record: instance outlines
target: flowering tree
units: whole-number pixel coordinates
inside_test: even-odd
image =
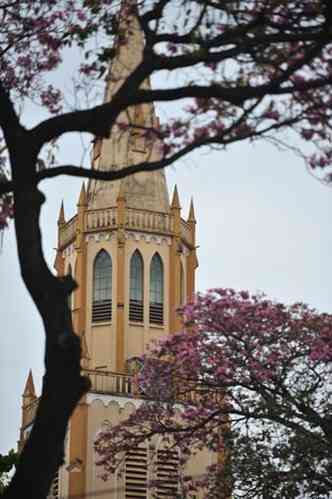
[[[22,453],[16,473],[6,497],[20,497],[24,494],[38,499],[45,497],[55,472],[62,460],[64,438],[68,419],[79,399],[88,388],[88,381],[80,374],[80,345],[72,326],[66,299],[76,286],[71,278],[58,279],[50,272],[42,252],[39,215],[45,199],[38,187],[42,180],[62,174],[111,181],[139,171],[149,171],[165,167],[198,147],[211,146],[223,149],[237,141],[265,139],[284,142],[283,131],[290,130],[309,143],[302,153],[310,168],[324,172],[324,177],[328,178],[332,160],[331,139],[331,68],[332,50],[331,35],[332,7],[329,0],[175,0],[125,0],[119,12],[119,0],[0,0],[0,131],[0,230],[6,226],[10,218],[14,217],[18,251],[22,277],[44,323],[46,342],[46,371],[42,394],[32,434]],[[83,132],[98,139],[107,138],[113,129],[139,126],[141,133],[160,143],[160,160],[132,165],[117,171],[92,170],[82,165],[48,163],[45,159],[43,150],[66,133]],[[65,81],[62,88],[51,79],[71,48],[83,57],[79,74],[85,80],[95,82],[106,73],[108,64],[130,40],[134,29],[142,30],[145,40],[140,59],[127,77],[115,83],[113,96],[109,102],[84,109],[66,110],[64,97]],[[166,124],[153,128],[121,121],[121,116],[130,106],[156,102],[180,101],[183,109]],[[49,114],[44,120],[29,128],[24,106],[30,100],[43,107]],[[151,75],[171,75],[160,88],[151,89],[146,83]]]
[[[156,435],[178,447],[184,463],[192,452],[206,446],[211,450],[223,454],[225,458],[222,464],[207,470],[207,476],[200,479],[196,485],[208,485],[215,476],[210,497],[224,497],[221,492],[233,488],[232,498],[327,498],[331,495],[332,443],[332,315],[320,314],[300,303],[288,306],[270,301],[264,295],[250,295],[246,292],[236,292],[230,289],[216,289],[205,295],[198,295],[195,302],[186,306],[183,311],[184,331],[157,342],[142,359],[143,367],[135,379],[147,399],[126,421],[100,434],[96,442],[98,464],[102,467],[105,478],[120,464],[123,452],[139,445]],[[182,400],[182,409],[176,410],[178,402]]]

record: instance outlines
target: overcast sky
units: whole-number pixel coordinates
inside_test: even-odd
[[[330,224],[332,205],[332,190],[311,178],[301,161],[288,152],[281,152],[263,143],[254,146],[243,143],[224,153],[198,153],[166,171],[170,191],[177,182],[184,216],[187,216],[190,196],[194,196],[197,221],[200,266],[197,273],[197,289],[201,291],[212,287],[221,286],[264,291],[271,297],[287,302],[302,300],[322,311],[331,311],[332,285],[330,271],[330,258],[332,247],[332,235]],[[1,410],[0,415],[0,453],[16,446],[20,421],[21,396],[28,370],[32,367],[38,391],[40,387],[43,365],[43,334],[40,320],[20,279],[13,230],[6,231],[0,260],[1,318],[0,377]],[[46,182],[41,186],[48,198],[42,214],[43,243],[49,264],[53,264],[57,230],[56,223],[60,201],[64,198],[67,218],[74,213],[81,182],[66,178]],[[77,152],[69,136],[64,150],[68,156],[74,158]]]

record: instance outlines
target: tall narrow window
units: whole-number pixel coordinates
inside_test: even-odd
[[[164,286],[163,265],[161,258],[157,252],[153,257],[151,262],[150,271],[150,309],[149,311],[150,323],[159,324],[163,324],[163,290]]]
[[[155,499],[173,499],[184,496],[180,492],[180,480],[179,457],[177,450],[163,449],[159,449],[156,454],[151,455],[151,450],[141,446],[134,450],[128,451],[125,460],[125,497],[129,499],[146,499],[148,496],[148,483],[149,475],[153,477],[154,485],[154,489],[152,494]]]
[[[68,296],[67,302],[68,306],[68,307],[71,311],[73,308],[73,299],[74,291],[72,291]],[[69,264],[67,272],[67,276],[68,275],[72,277],[73,277],[72,268],[70,264]]]
[[[130,290],[129,313],[129,321],[143,322],[143,260],[140,253],[137,249],[131,257],[130,266]]]
[[[112,261],[110,255],[105,250],[101,250],[96,257],[94,264],[93,291],[92,322],[110,321],[112,317]]]
[[[125,461],[125,497],[134,499],[147,498],[147,483],[148,475],[147,471],[148,467],[147,450],[143,447],[137,447],[136,449],[128,452]]]
[[[156,475],[156,480],[157,488],[156,499],[167,499],[171,498],[182,497],[179,493],[179,456],[177,450],[163,449],[159,449],[157,452]]]

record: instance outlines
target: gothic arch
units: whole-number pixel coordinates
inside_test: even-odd
[[[93,296],[92,305],[92,322],[110,321],[112,317],[112,258],[106,250],[101,249],[95,258],[93,268],[93,288],[92,292]]]
[[[130,261],[129,286],[129,320],[137,322],[143,322],[144,310],[144,265],[143,258],[139,250],[137,248],[132,255]]]
[[[163,324],[164,293],[164,266],[161,257],[157,251],[153,256],[151,260],[150,267],[150,301],[149,315],[150,323],[159,324]]]

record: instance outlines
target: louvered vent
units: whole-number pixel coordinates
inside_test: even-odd
[[[138,449],[128,452],[125,463],[125,498],[132,499],[136,499],[147,498],[147,453],[146,449],[142,448],[138,448]]]
[[[58,499],[59,497],[59,472],[58,470],[52,482],[51,486],[47,499]]]
[[[102,301],[97,301],[93,302],[92,309],[92,322],[94,322],[111,321],[112,317],[112,301],[110,300],[100,300]]]
[[[133,300],[131,299],[129,303],[129,319],[130,321],[139,322],[143,322],[143,302],[140,300]]]
[[[179,459],[177,451],[163,450],[159,450],[157,454],[156,478],[157,482],[157,499],[174,499],[178,497],[179,479]]]
[[[149,314],[150,323],[155,324],[163,324],[163,304],[161,303],[150,303],[150,307]]]

